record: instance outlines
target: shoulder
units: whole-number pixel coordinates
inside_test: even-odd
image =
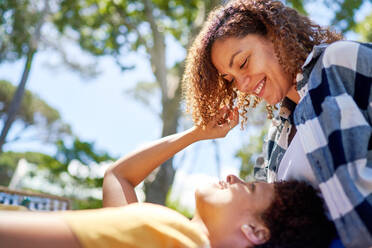
[[[344,67],[351,69],[355,69],[358,54],[359,44],[355,42],[347,41],[338,41],[331,44],[326,48],[322,57],[322,60],[323,66],[327,68],[336,65]]]
[[[322,60],[323,67],[328,68],[334,66],[340,66],[346,69],[349,69],[354,71],[358,71],[358,62],[366,60],[365,62],[372,61],[371,57],[372,53],[372,44],[365,43],[361,43],[353,41],[341,40],[343,41],[338,41],[331,44],[327,46],[323,53]]]

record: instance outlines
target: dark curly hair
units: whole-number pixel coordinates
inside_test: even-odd
[[[246,113],[250,104],[251,96],[236,90],[221,77],[211,61],[211,48],[215,40],[230,38],[230,37],[241,38],[249,34],[258,34],[264,36],[273,43],[275,54],[283,70],[293,78],[301,71],[301,67],[314,46],[323,43],[330,43],[342,39],[341,35],[319,26],[306,17],[301,15],[295,10],[286,6],[279,1],[261,0],[233,0],[211,12],[201,31],[194,41],[188,52],[183,80],[183,90],[188,112],[192,113],[193,120],[196,125],[205,126],[218,112],[222,105],[227,105],[232,109],[235,103],[239,107],[242,118],[242,124],[247,121]],[[255,98],[253,106],[257,104],[259,99]]]
[[[293,247],[309,248],[318,247],[316,248],[328,247],[333,239],[336,235],[336,230],[332,222],[328,220],[325,214],[324,204],[323,200],[319,196],[319,192],[310,185],[304,182],[294,180],[292,181],[284,181],[274,183],[275,192],[273,201],[269,208],[264,211],[261,218],[270,231],[270,239],[264,244],[257,247],[274,248],[295,248]]]

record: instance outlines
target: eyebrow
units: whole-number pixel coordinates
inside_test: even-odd
[[[240,49],[239,51],[235,52],[231,57],[230,59],[229,66],[231,68],[233,64],[233,59],[234,61],[235,56],[242,52]]]

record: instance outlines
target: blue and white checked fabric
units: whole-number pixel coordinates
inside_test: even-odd
[[[258,171],[257,175],[266,177],[269,182],[275,180],[278,167],[288,145],[289,138],[296,128],[299,135],[307,157],[317,180],[318,185],[329,211],[331,218],[334,222],[343,243],[346,247],[372,247],[372,127],[372,44],[347,41],[339,41],[328,45],[315,46],[303,66],[303,72],[297,76],[297,89],[301,99],[297,106],[287,98],[283,102],[279,116],[270,129],[266,146],[266,162],[262,171]]]

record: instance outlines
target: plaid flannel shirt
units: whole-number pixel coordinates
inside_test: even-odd
[[[315,46],[302,67],[303,72],[297,75],[297,90],[301,98],[297,106],[287,98],[283,101],[279,115],[273,122],[267,137],[265,153],[265,164],[259,169],[255,168],[256,177],[270,181],[274,181],[282,158],[296,129],[299,135],[308,160],[315,175],[318,185],[329,211],[330,217],[335,224],[343,244],[347,247],[372,247],[372,141],[371,137],[372,107],[372,44],[347,41],[340,41],[327,45]]]

